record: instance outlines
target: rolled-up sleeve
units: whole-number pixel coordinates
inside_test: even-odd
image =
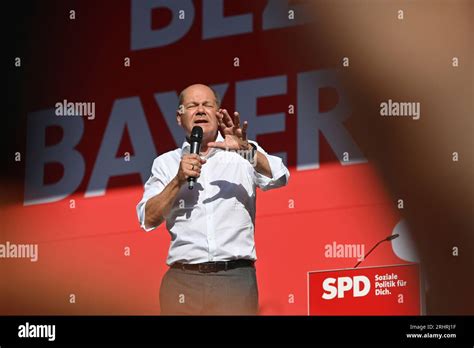
[[[160,158],[156,158],[153,163],[151,175],[147,181],[144,186],[144,193],[142,198],[140,202],[138,203],[136,208],[139,222],[141,228],[148,232],[156,228],[157,227],[145,228],[145,206],[147,201],[151,198],[157,195],[162,192],[166,185],[168,181],[163,162]]]
[[[249,141],[257,146],[257,150],[261,153],[265,155],[269,163],[272,174],[272,177],[270,178],[254,170],[254,182],[258,187],[264,191],[280,187],[287,185],[290,175],[288,170],[283,163],[282,159],[276,156],[270,155],[261,147],[254,141]]]

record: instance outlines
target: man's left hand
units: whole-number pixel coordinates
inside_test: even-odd
[[[224,140],[220,142],[212,142],[208,143],[208,147],[215,148],[219,148],[229,150],[248,150],[250,146],[247,140],[247,132],[248,122],[244,121],[241,128],[240,121],[240,116],[238,112],[234,112],[234,117],[230,116],[226,109],[219,109],[217,113],[218,122],[219,126],[219,130]]]

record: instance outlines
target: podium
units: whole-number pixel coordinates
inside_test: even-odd
[[[342,316],[349,315],[357,316],[362,315],[422,315],[420,269],[418,264],[397,265],[316,271],[308,272],[307,278],[308,294],[308,315],[320,315],[325,316],[338,315]]]

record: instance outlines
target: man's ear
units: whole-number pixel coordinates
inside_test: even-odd
[[[184,106],[181,104],[178,108],[176,115],[177,119],[177,122],[180,127],[182,124],[181,117],[184,113]]]

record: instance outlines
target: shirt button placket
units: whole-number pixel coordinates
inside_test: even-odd
[[[204,207],[206,218],[206,232],[208,247],[208,257],[209,261],[214,261],[216,249],[215,235],[215,231],[213,221],[213,216],[212,218],[213,213],[212,202],[210,202],[206,204],[205,203]],[[202,179],[202,183],[204,188],[203,192],[204,200],[208,198],[208,192],[209,188],[207,184],[207,179],[205,179],[205,174],[200,177]],[[211,171],[208,172],[211,173]]]

